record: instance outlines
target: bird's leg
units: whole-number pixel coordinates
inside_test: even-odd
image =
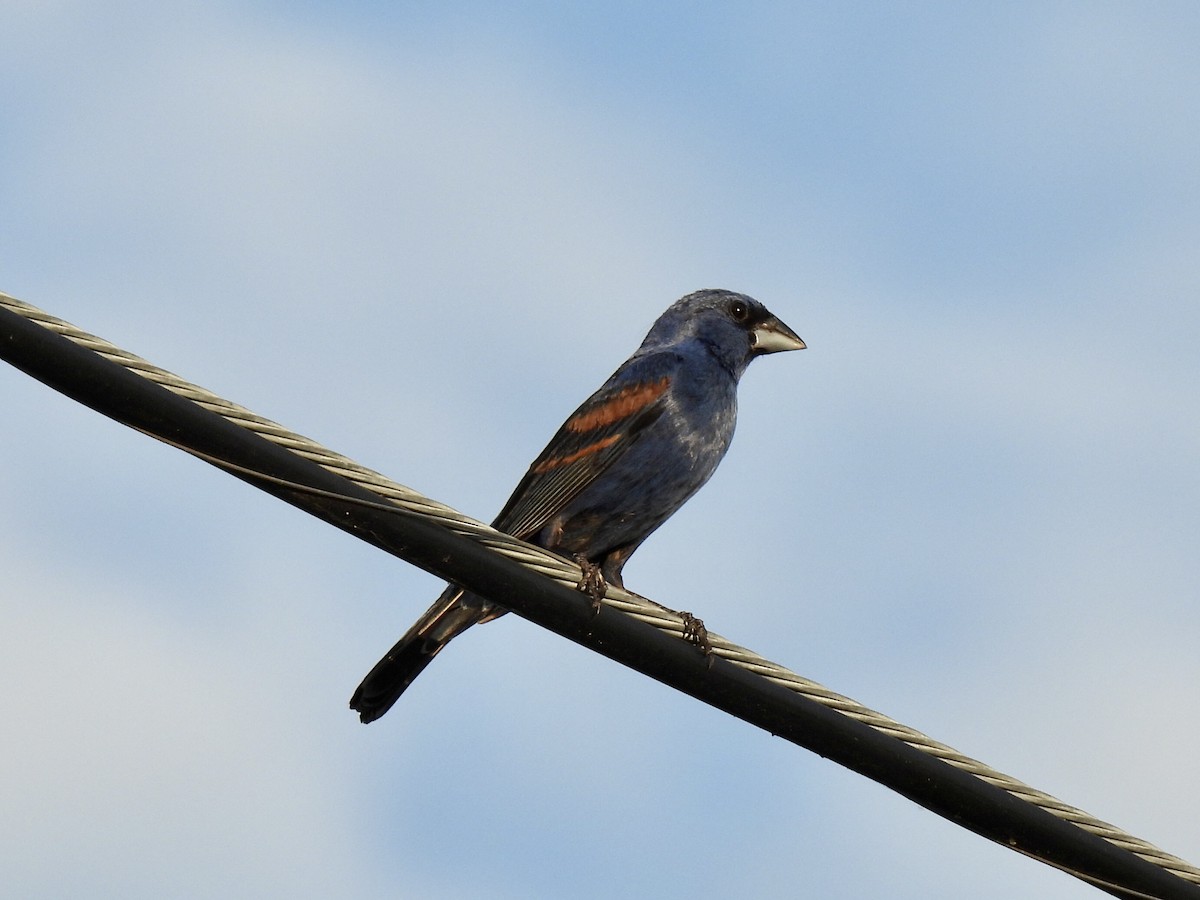
[[[574,559],[583,572],[577,587],[578,591],[588,594],[591,598],[594,614],[599,612],[607,586],[601,566],[591,562],[582,554],[574,554]]]
[[[706,656],[711,656],[712,648],[708,638],[708,632],[702,620],[691,613],[686,611],[680,611],[679,614],[682,620],[684,640],[697,646]]]

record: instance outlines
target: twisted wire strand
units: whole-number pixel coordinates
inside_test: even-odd
[[[24,302],[0,292],[0,305],[130,370],[180,396],[379,495],[401,510],[437,523],[531,569],[572,588],[580,582],[580,567],[543,549],[526,544],[465,515],[251,411]],[[1200,885],[1200,868],[1050,795],[990,767],[910,727],[835,692],[714,633],[706,633],[713,654],[855,720],[999,788],[1196,885]],[[683,640],[691,633],[680,614],[647,599],[609,585],[602,603]]]

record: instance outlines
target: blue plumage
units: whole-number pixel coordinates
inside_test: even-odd
[[[622,585],[622,567],[637,547],[709,479],[730,445],[736,420],[736,383],[755,356],[805,347],[803,342],[761,304],[747,296],[724,290],[703,290],[680,298],[659,317],[636,352],[567,420],[534,462],[493,524],[499,530],[597,567],[607,582]],[[468,627],[503,615],[505,609],[452,585],[364,679],[349,703],[365,724],[383,715],[446,643]]]

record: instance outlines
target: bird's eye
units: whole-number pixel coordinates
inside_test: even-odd
[[[730,315],[738,322],[742,322],[746,321],[749,315],[749,308],[746,302],[739,299],[735,299],[730,303],[729,308]]]

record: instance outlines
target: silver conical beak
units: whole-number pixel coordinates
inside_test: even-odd
[[[757,354],[765,354],[784,351],[805,349],[807,345],[787,325],[772,315],[755,327],[751,333],[753,344],[753,352]]]

